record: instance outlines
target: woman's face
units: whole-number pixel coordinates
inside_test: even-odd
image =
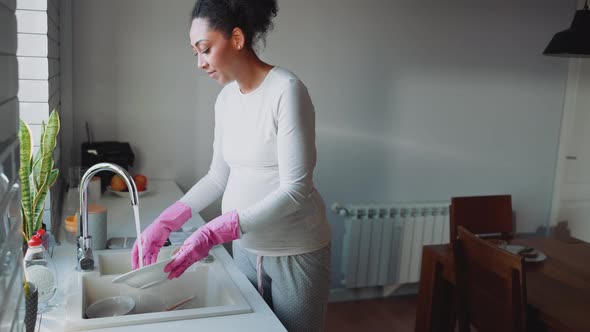
[[[201,18],[197,18],[192,21],[189,33],[190,43],[196,57],[197,57],[198,68],[203,70],[213,79],[224,85],[235,80],[234,71],[233,69],[237,53],[236,49],[242,46],[236,46],[232,39],[227,39],[223,33],[209,28],[207,19]]]

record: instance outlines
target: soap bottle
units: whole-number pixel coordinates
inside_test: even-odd
[[[46,230],[40,229],[31,238],[28,242],[28,248],[24,257],[25,267],[25,274],[28,282],[35,284],[38,290],[38,312],[42,312],[48,309],[48,302],[54,295],[57,289],[57,275],[55,266],[50,256],[43,246],[41,239]]]

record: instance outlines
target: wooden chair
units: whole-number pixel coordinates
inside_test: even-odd
[[[485,240],[479,238],[462,226],[458,226],[458,238],[453,247],[455,262],[455,269],[459,328],[459,332],[469,332],[472,324],[480,332],[494,332],[498,331],[511,332],[526,332],[526,312],[527,308],[526,295],[526,282],[522,257],[503,250]]]
[[[508,239],[512,236],[513,229],[512,210],[511,195],[493,195],[487,196],[453,197],[451,201],[450,212],[450,231],[451,243],[453,243],[457,236],[457,226],[463,226],[474,234],[481,234],[500,233],[502,238]]]

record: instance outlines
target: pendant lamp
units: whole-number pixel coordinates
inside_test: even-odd
[[[570,28],[566,30],[556,33],[543,53],[545,55],[563,57],[578,57],[582,58],[586,57],[590,57],[590,11],[588,7],[588,0],[586,0],[584,8],[576,11],[575,15]]]

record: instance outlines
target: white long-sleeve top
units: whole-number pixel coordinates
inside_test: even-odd
[[[225,86],[218,96],[215,106],[215,125],[212,163],[208,174],[193,186],[180,200],[197,213],[223,195],[222,213],[237,209],[239,215],[242,246],[255,254],[265,256],[277,256],[301,254],[322,248],[330,242],[330,228],[326,218],[324,201],[314,187],[313,172],[316,162],[315,131],[315,111],[306,87],[295,75],[286,69],[276,67],[271,70],[258,88],[244,95],[235,81]]]

